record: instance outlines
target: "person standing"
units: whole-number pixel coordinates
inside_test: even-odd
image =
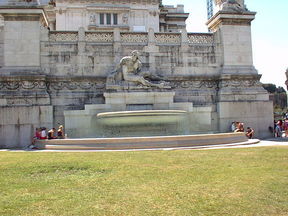
[[[288,118],[285,118],[283,125],[283,128],[285,132],[285,137],[288,137]]]

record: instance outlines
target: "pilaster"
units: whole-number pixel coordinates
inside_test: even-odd
[[[156,60],[156,56],[159,51],[159,47],[157,46],[156,45],[155,33],[153,28],[150,28],[148,32],[148,46],[146,46],[144,51],[148,53],[149,53],[149,69],[151,73],[156,73],[156,67],[157,69]]]

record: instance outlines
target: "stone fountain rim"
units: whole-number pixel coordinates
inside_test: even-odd
[[[97,118],[108,118],[112,117],[129,116],[152,116],[171,115],[184,115],[188,113],[187,111],[183,110],[138,110],[134,111],[126,111],[108,112],[97,113]]]

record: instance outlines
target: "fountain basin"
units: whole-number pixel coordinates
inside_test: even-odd
[[[100,137],[132,137],[155,136],[185,135],[190,133],[187,125],[188,113],[182,110],[138,110],[136,111],[106,112],[97,114],[93,120],[92,127],[95,128]]]
[[[153,124],[172,124],[183,121],[187,117],[187,113],[186,111],[178,110],[141,110],[139,111],[132,111],[110,112],[106,112],[97,114],[97,118],[98,122],[105,125],[116,126],[132,125]]]

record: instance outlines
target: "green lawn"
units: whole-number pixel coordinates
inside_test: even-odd
[[[84,216],[89,215],[173,215],[228,215],[274,216],[288,215],[288,147],[268,147],[264,148],[231,149],[200,151],[161,151],[119,152],[61,153],[41,152],[0,152],[0,216],[37,215],[49,216],[70,215]]]

